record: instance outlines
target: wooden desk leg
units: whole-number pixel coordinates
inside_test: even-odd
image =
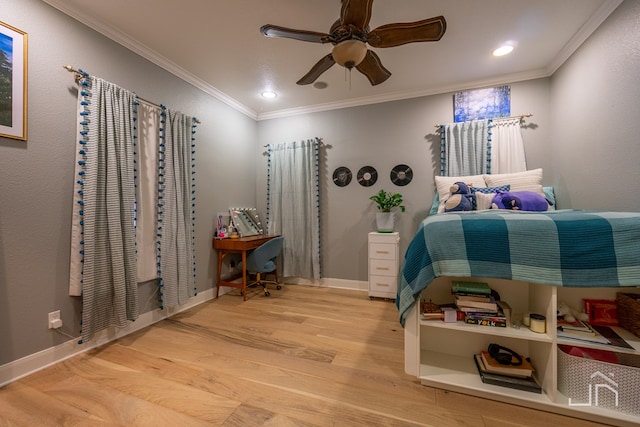
[[[224,250],[219,250],[218,253],[217,271],[216,292],[216,299],[218,298],[219,294],[219,290],[221,278],[221,274],[222,262],[223,259],[225,254]]]
[[[242,254],[242,280],[243,300],[246,301],[247,297],[247,284],[246,255],[247,251],[243,249]]]

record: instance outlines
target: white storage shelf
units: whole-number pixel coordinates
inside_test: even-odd
[[[585,298],[592,289],[583,289],[579,292],[557,287],[494,279],[468,279],[463,280],[488,282],[512,307],[515,319],[521,319],[524,313],[532,312],[546,315],[546,333],[536,333],[523,326],[518,329],[473,325],[462,322],[446,323],[439,320],[424,320],[417,305],[407,317],[405,327],[405,371],[420,378],[421,384],[567,415],[615,425],[640,425],[640,417],[598,407],[578,407],[568,405],[567,398],[558,391],[557,344],[566,344],[605,349],[622,353],[640,354],[640,339],[620,328],[614,328],[635,350],[627,350],[605,345],[583,343],[567,339],[558,339],[555,334],[556,326],[556,313],[558,301],[567,301],[572,306],[579,307],[575,295]],[[536,371],[536,376],[543,389],[541,394],[501,387],[482,383],[472,356],[487,348],[489,343],[495,342],[530,357]],[[438,278],[422,293],[422,299],[436,303],[452,302],[450,290],[452,278]],[[605,292],[598,290],[593,294],[595,298],[615,299],[615,293],[621,288],[608,288]],[[624,292],[640,292],[639,290],[626,288]]]
[[[483,334],[497,337],[512,338],[530,341],[537,341],[551,343],[553,339],[551,335],[545,333],[543,334],[530,331],[526,326],[523,326],[519,329],[508,327],[504,328],[498,327],[489,327],[470,324],[460,321],[453,323],[447,323],[437,320],[421,320],[421,325],[434,328],[450,329],[456,331],[469,332],[479,334]]]
[[[433,352],[428,355],[424,354],[422,359],[430,362],[420,364],[420,379],[423,384],[437,387],[450,389],[469,394],[469,390],[485,395],[490,394],[497,397],[509,398],[510,402],[520,404],[524,401],[533,401],[547,404],[551,403],[551,399],[544,393],[540,394],[492,385],[482,383],[472,357],[453,356],[449,354]]]

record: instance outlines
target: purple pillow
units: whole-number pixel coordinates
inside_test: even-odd
[[[529,211],[548,211],[549,203],[545,197],[538,193],[530,191],[516,191],[514,192],[507,192],[497,193],[492,200],[492,203],[497,205],[499,209],[503,209]]]

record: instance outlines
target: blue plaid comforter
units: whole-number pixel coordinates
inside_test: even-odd
[[[438,276],[498,278],[569,287],[605,287],[640,286],[640,213],[563,210],[544,212],[521,212],[501,210],[475,212],[449,213],[430,216],[423,221],[407,250],[401,272],[396,302],[402,326],[409,311],[418,300],[421,292]]]

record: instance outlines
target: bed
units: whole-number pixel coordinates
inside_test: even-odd
[[[423,221],[407,249],[400,277],[396,302],[399,312],[400,322],[404,327],[406,316],[420,297],[420,293],[438,276],[495,278],[508,279],[541,284],[569,287],[609,287],[640,286],[640,213],[573,210],[553,210],[545,212],[532,212],[489,209],[481,211],[451,212],[431,215]]]

